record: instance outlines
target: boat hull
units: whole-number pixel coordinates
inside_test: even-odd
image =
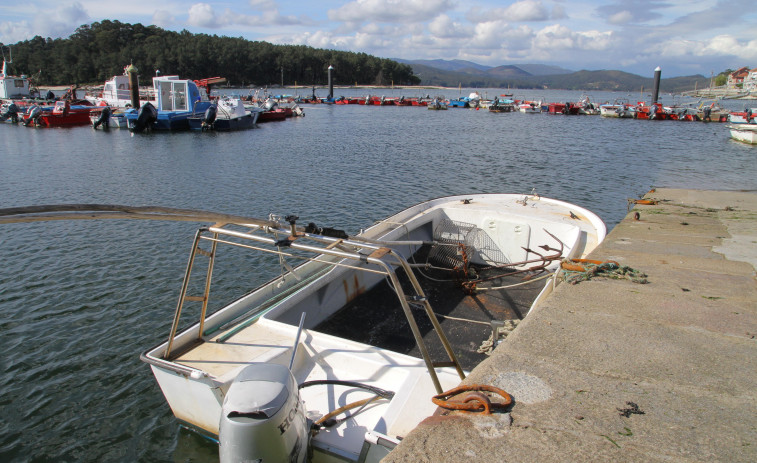
[[[243,116],[231,118],[218,118],[210,125],[203,126],[203,117],[199,117],[195,116],[188,118],[189,128],[194,131],[210,130],[215,131],[233,131],[250,129],[254,127],[258,117],[259,112],[252,112]]]
[[[757,124],[734,124],[728,126],[732,138],[738,141],[749,144],[757,144]]]
[[[183,423],[212,438],[218,436],[221,408],[225,393],[236,376],[247,364],[263,362],[289,364],[301,314],[306,314],[304,330],[294,356],[292,371],[298,383],[325,380],[346,380],[355,381],[395,392],[393,399],[379,402],[335,427],[320,431],[311,441],[314,452],[313,461],[323,461],[330,454],[347,461],[358,461],[365,446],[371,447],[367,434],[403,437],[436,409],[430,398],[438,392],[427,364],[422,359],[370,344],[367,335],[359,341],[322,332],[320,326],[361,294],[385,281],[385,275],[369,271],[375,263],[360,259],[350,266],[336,265],[343,261],[339,250],[302,264],[210,315],[200,328],[198,323],[178,334],[172,342],[171,356],[164,358],[169,345],[168,341],[145,352],[141,359],[149,364],[175,416]],[[481,244],[467,256],[472,263],[487,266],[500,262],[519,262],[528,259],[529,249],[548,242],[561,248],[557,258],[583,257],[605,238],[606,228],[596,215],[578,206],[533,195],[473,195],[440,198],[415,205],[374,225],[344,245],[348,246],[380,240],[372,249],[389,250],[401,256],[415,255],[422,243],[450,237],[449,225],[477,230]],[[327,387],[301,388],[300,393],[307,412],[322,415],[341,406],[366,397],[365,393],[334,385]],[[460,372],[451,367],[435,367],[440,388],[447,390],[460,382]],[[541,289],[532,304],[537,304],[552,288],[551,279],[539,281]],[[545,270],[545,278],[560,264],[556,259]],[[211,227],[208,233],[222,233],[221,228]]]

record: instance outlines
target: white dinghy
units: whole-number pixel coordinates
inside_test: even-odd
[[[456,323],[448,309],[441,310],[433,304],[452,297],[427,289],[427,282],[442,280],[455,287],[457,303],[463,307],[471,296],[486,304],[505,300],[523,285],[535,287],[526,310],[550,291],[562,258],[582,258],[604,239],[607,228],[594,213],[571,204],[534,195],[484,194],[441,198],[418,204],[382,221],[356,236],[310,224],[305,228],[297,226],[296,219],[224,223],[200,229],[196,235],[170,332],[166,341],[144,352],[141,359],[149,364],[174,415],[184,425],[220,442],[221,461],[378,461],[436,407],[430,398],[457,385],[476,361],[460,362],[457,343],[448,341],[441,323]],[[272,256],[286,272],[211,314],[208,309],[213,268],[220,246],[231,246]],[[493,307],[480,322],[485,334],[496,325],[497,308]],[[200,318],[190,326],[181,317],[192,302]],[[192,276],[192,269],[202,259],[205,271]],[[366,298],[380,307],[367,310],[360,300]],[[369,296],[381,288],[393,297]],[[343,317],[357,321],[357,326],[345,327]],[[293,268],[289,263],[297,258],[305,262]],[[394,322],[394,313],[403,318],[401,325]],[[355,318],[374,315],[370,321]]]

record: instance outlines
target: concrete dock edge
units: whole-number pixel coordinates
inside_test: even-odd
[[[497,348],[491,357],[474,369],[463,384],[487,384],[502,388],[513,396],[515,403],[508,412],[485,415],[458,412],[426,419],[382,461],[387,462],[549,462],[553,461],[692,462],[757,462],[757,192],[658,189],[645,196],[658,204],[636,205],[589,257],[598,260],[612,260],[646,274],[647,285],[621,279],[596,277],[576,284],[562,283]]]

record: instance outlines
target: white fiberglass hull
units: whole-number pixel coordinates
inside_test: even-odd
[[[356,296],[384,279],[382,275],[353,270],[359,266],[369,267],[368,261],[351,267],[341,266],[339,259],[324,257],[321,262],[310,261],[248,294],[210,315],[204,322],[202,341],[197,342],[200,327],[196,324],[175,336],[170,360],[164,359],[168,341],[144,353],[142,359],[149,364],[175,416],[183,423],[213,438],[217,437],[224,395],[240,370],[251,363],[270,362],[288,365],[301,314],[307,313],[305,328],[299,342],[292,369],[297,382],[330,379],[356,381],[394,392],[392,400],[378,400],[338,425],[321,431],[312,438],[313,461],[331,461],[336,455],[340,460],[357,461],[364,446],[381,455],[387,449],[375,443],[375,436],[389,436],[384,442],[396,442],[436,409],[430,398],[438,392],[424,360],[366,344],[325,334],[312,329]],[[412,255],[414,244],[397,244],[398,241],[430,241],[444,223],[451,221],[473,227],[487,238],[470,259],[483,263],[523,261],[529,254],[523,249],[560,239],[563,258],[583,258],[603,240],[606,232],[603,222],[593,213],[574,205],[533,195],[496,195],[449,196],[418,204],[380,222],[353,239],[334,243],[337,247],[363,239],[384,241],[402,255]],[[308,416],[314,419],[347,404],[369,396],[365,391],[342,386],[306,387],[299,391]],[[456,386],[462,378],[454,368],[434,368],[443,391]],[[550,291],[552,279],[548,279],[537,301]],[[560,265],[558,260],[546,269],[553,272]],[[370,256],[386,248],[378,247]]]

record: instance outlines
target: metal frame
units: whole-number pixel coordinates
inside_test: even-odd
[[[163,359],[169,359],[178,328],[183,306],[187,300],[202,302],[199,324],[198,339],[202,339],[216,250],[219,243],[275,254],[282,256],[327,263],[331,265],[351,268],[355,270],[381,274],[387,276],[396,293],[437,392],[442,393],[441,385],[435,371],[436,367],[454,367],[462,380],[466,377],[439,322],[411,267],[403,256],[379,240],[368,242],[358,239],[338,238],[308,233],[297,232],[293,225],[291,230],[254,225],[249,233],[223,228],[226,224],[217,224],[211,227],[199,229],[195,236]],[[449,358],[445,363],[432,361],[410,307],[411,303],[422,305]],[[210,257],[202,296],[187,296],[189,281],[197,253]],[[394,268],[402,268],[410,281],[412,294],[405,294]],[[211,252],[204,251],[198,247],[202,240],[212,242]],[[279,240],[254,232],[262,232],[287,236],[286,240]],[[313,256],[303,257],[283,250],[289,247]],[[351,265],[349,261],[369,264],[375,268]],[[322,256],[337,257],[337,261],[323,261]],[[259,247],[248,242],[265,244],[271,247]],[[415,242],[392,242],[392,244],[412,244]],[[246,241],[242,242],[231,241],[232,238]]]

